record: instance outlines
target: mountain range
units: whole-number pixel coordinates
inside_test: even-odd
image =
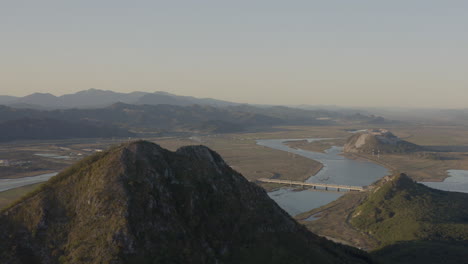
[[[152,93],[146,92],[142,92],[120,93],[107,90],[90,89],[71,94],[67,94],[60,96],[56,96],[49,93],[35,93],[22,97],[4,96],[0,96],[0,104],[8,105],[16,108],[51,109],[84,108],[99,108],[106,107],[119,102],[123,103],[140,105],[147,104],[151,105],[164,104],[186,106],[196,104],[215,106],[223,106],[238,105],[236,103],[208,98],[198,98],[187,96],[181,96],[175,95],[165,92],[156,92]]]
[[[20,98],[0,96],[0,103],[4,101],[4,105],[0,105],[0,126],[7,128],[12,125],[23,131],[18,134],[11,131],[0,140],[36,139],[55,138],[67,138],[76,137],[72,130],[55,126],[61,123],[69,127],[70,123],[79,124],[91,123],[102,127],[116,127],[118,131],[127,130],[124,134],[135,133],[144,136],[149,134],[154,135],[163,135],[178,133],[229,133],[270,129],[274,126],[309,126],[343,124],[370,124],[388,122],[381,117],[363,115],[358,113],[341,113],[325,110],[307,110],[282,106],[260,106],[241,104],[212,99],[202,99],[186,96],[178,96],[163,92],[149,93],[142,92],[122,93],[91,89],[73,94],[69,94],[58,97],[50,94],[37,93]],[[103,137],[102,129],[89,129],[97,133],[81,133],[91,137]],[[43,125],[53,122],[53,127],[57,128],[55,134]],[[36,124],[44,124],[40,126],[31,126],[28,122]],[[106,133],[113,137],[117,133]],[[40,138],[35,134],[45,135]]]
[[[20,119],[6,121],[0,123],[0,142],[4,141],[21,140],[41,140],[56,139],[79,138],[98,138],[121,137],[133,137],[135,134],[127,130],[114,125],[107,124],[85,120],[70,121],[46,118],[38,118],[34,119],[25,117]]]
[[[287,124],[287,120],[253,113],[229,110],[229,109],[198,105],[187,106],[165,105],[167,104],[153,105],[133,105],[121,103],[117,103],[105,108],[81,109],[39,110],[33,109],[15,108],[4,106],[0,106],[0,123],[16,121],[36,120],[40,119],[59,120],[67,122],[92,122],[92,123],[118,127],[139,133],[152,132],[150,133],[173,132],[181,132],[185,131],[209,133],[235,132],[257,127],[270,127],[276,125]],[[308,124],[317,125],[328,123],[310,118]]]

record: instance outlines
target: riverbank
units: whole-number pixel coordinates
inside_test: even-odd
[[[304,181],[305,181],[310,178],[317,175],[324,167],[325,166],[321,163],[317,162],[319,164],[316,164],[312,167],[311,167],[309,171],[301,176],[297,177],[291,177],[291,175],[283,175],[279,174],[273,175],[270,178],[278,179],[283,180]],[[261,186],[263,188],[268,192],[276,191],[285,186],[281,184],[270,183],[258,182],[256,183]]]
[[[34,190],[40,186],[41,185],[45,183],[46,182],[40,182],[42,183],[37,183],[24,186],[0,192],[0,210],[6,207],[22,197],[28,193]]]
[[[468,170],[468,156],[463,153],[453,153],[443,152],[437,153],[438,159],[429,158],[430,156],[419,153],[388,154],[380,155],[380,157],[358,153],[343,153],[342,155],[350,159],[361,160],[377,163],[393,172],[401,172],[406,174],[416,181],[421,182],[442,182],[449,177],[448,170]]]
[[[322,183],[359,186],[366,186],[374,182],[378,179],[388,174],[388,170],[384,167],[374,163],[365,161],[357,161],[341,156],[342,148],[338,147],[331,147],[323,153],[308,151],[301,149],[295,149],[288,146],[283,142],[292,141],[291,139],[273,139],[269,140],[257,140],[257,144],[266,147],[304,157],[321,163],[323,167],[313,176],[309,177],[305,182],[314,183]],[[311,210],[327,204],[337,199],[347,192],[321,192],[283,187],[269,192],[270,197],[274,200],[291,215],[294,216]],[[323,139],[317,138],[310,138],[304,140],[313,141],[318,141]],[[277,188],[279,186],[271,186]]]
[[[55,172],[52,172],[52,173],[43,174],[30,177],[17,178],[9,179],[0,179],[0,192],[18,188],[20,187],[38,183],[44,182],[48,180],[52,177],[59,173]]]
[[[299,150],[305,150],[309,151],[322,153],[326,153],[326,149],[327,150],[334,146],[339,146],[344,145],[344,144],[346,140],[345,138],[323,138],[325,139],[310,141],[305,139],[303,140],[285,141],[284,144],[292,148]]]
[[[360,248],[364,250],[368,250],[374,248],[378,245],[378,241],[374,239],[371,235],[363,233],[352,226],[349,222],[350,213],[361,203],[366,196],[366,192],[349,192],[331,203],[296,216],[295,219],[305,226],[311,231],[315,233],[345,244]],[[312,221],[305,220],[312,215],[318,218]]]
[[[388,169],[392,175],[395,171],[399,170],[394,166],[389,164],[378,158],[373,158],[366,155],[355,153],[344,152],[340,154],[338,154],[349,159],[354,160],[358,160],[370,162],[378,164]]]

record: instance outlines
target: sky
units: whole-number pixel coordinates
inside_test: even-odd
[[[340,0],[315,1],[281,0],[188,0],[184,1],[100,0],[51,1],[47,0],[0,0],[0,94],[22,96],[36,92],[60,95],[92,88],[122,92],[141,91],[164,91],[176,94],[220,99],[248,103],[277,104],[289,105],[298,104],[321,105],[460,108],[467,107],[468,91],[468,1],[436,0]]]

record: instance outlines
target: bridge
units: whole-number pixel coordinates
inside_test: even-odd
[[[360,186],[356,186],[340,185],[334,184],[312,183],[296,181],[286,180],[271,179],[265,178],[261,178],[256,181],[267,183],[285,184],[288,185],[293,186],[309,187],[313,187],[313,189],[317,189],[317,187],[320,187],[326,189],[324,190],[328,190],[328,188],[332,188],[338,190],[336,191],[340,191],[342,189],[343,189],[351,191],[364,191],[365,189],[364,187]]]

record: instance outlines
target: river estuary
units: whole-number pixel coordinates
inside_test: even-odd
[[[345,185],[364,186],[368,185],[390,173],[385,167],[368,161],[350,159],[338,154],[342,153],[342,147],[333,147],[322,153],[291,148],[283,143],[285,142],[305,139],[269,139],[267,140],[257,140],[257,144],[263,146],[295,154],[321,162],[325,166],[316,175],[308,178],[306,182],[324,183]],[[281,188],[277,190],[269,192],[269,196],[274,200],[285,210],[292,216],[314,209],[329,203],[337,199],[345,193],[343,192],[336,192],[299,190],[292,188]],[[449,176],[443,182],[420,182],[423,184],[435,189],[468,193],[468,170],[447,170]],[[312,138],[306,139],[310,142],[324,140],[323,138]]]
[[[321,162],[324,167],[314,176],[309,177],[306,182],[324,183],[345,185],[364,186],[368,185],[390,173],[385,167],[368,161],[350,159],[338,154],[342,153],[342,147],[333,147],[327,150],[323,153],[291,148],[283,142],[305,139],[265,139],[256,141],[258,145],[291,153]],[[295,190],[292,188],[281,188],[277,190],[269,192],[269,196],[291,215],[296,215],[319,207],[329,203],[337,199],[346,192]],[[464,170],[448,170],[449,177],[442,182],[422,182],[428,187],[449,191],[465,192],[468,193],[468,171]],[[28,185],[46,181],[58,173],[49,173],[37,176],[11,179],[0,179],[0,192]],[[306,139],[310,142],[324,140],[324,138],[312,138]]]
[[[338,154],[342,153],[342,147],[333,147],[327,150],[326,153],[313,152],[289,147],[283,143],[287,141],[300,140],[304,139],[269,139],[267,140],[257,140],[257,144],[263,146],[288,152],[318,161],[322,163],[324,167],[314,176],[309,177],[306,182],[324,183],[345,185],[364,186],[368,185],[389,174],[389,171],[384,167],[374,163],[366,161],[349,159]],[[282,188],[275,191],[269,192],[269,196],[291,215],[296,215],[313,209],[329,203],[335,200],[344,194],[344,192],[311,191],[305,190],[295,190],[292,188]],[[307,139],[309,142],[323,140],[318,138]]]

